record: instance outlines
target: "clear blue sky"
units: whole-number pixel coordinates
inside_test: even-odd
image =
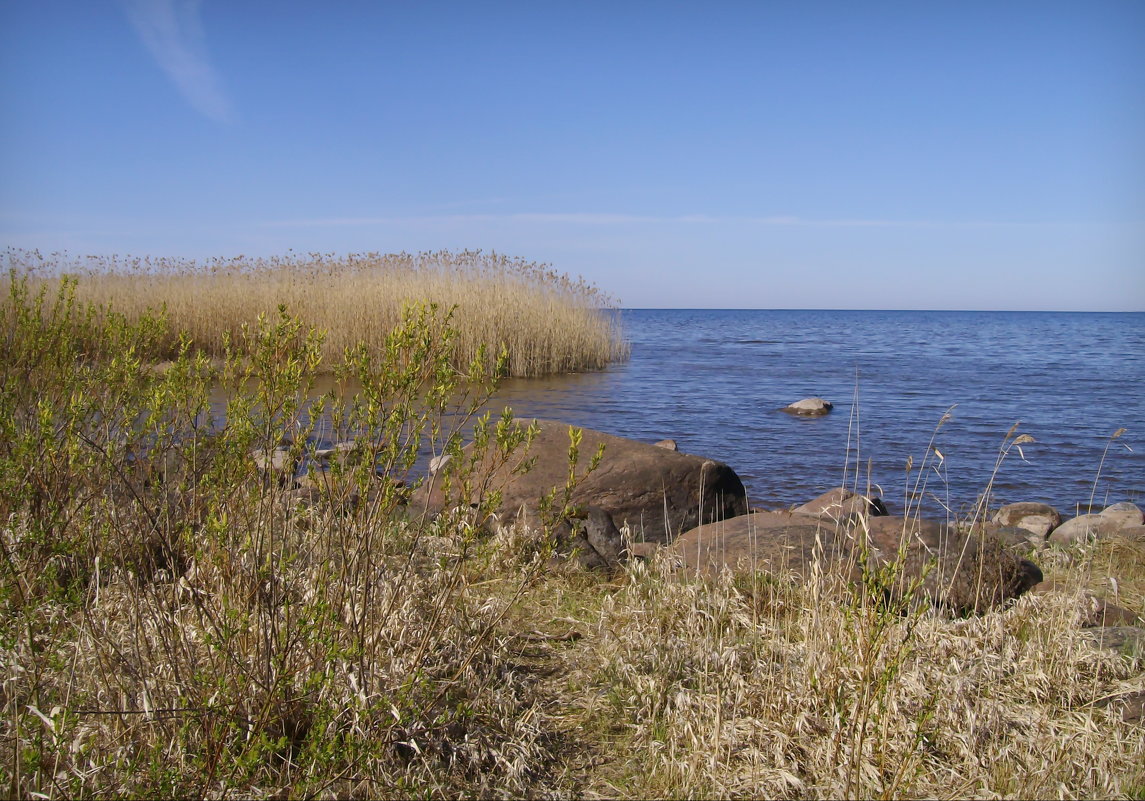
[[[584,276],[633,307],[914,308],[1145,310],[1145,2],[686,2],[314,2],[223,0],[4,0],[0,8],[0,247],[181,256],[458,249],[498,250]]]

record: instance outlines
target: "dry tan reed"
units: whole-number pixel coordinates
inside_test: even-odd
[[[521,377],[599,369],[628,355],[614,300],[594,286],[539,264],[482,251],[350,255],[314,254],[264,258],[212,259],[204,262],[167,258],[45,256],[38,252],[9,250],[5,255],[6,268],[44,281],[66,274],[78,276],[77,299],[110,308],[135,321],[148,310],[165,308],[172,332],[187,331],[198,349],[212,355],[222,355],[225,337],[237,340],[243,324],[254,324],[260,314],[273,316],[280,305],[308,326],[326,331],[323,358],[327,366],[338,362],[345,348],[363,344],[376,349],[401,318],[403,308],[419,301],[455,309],[452,324],[458,334],[456,367],[466,370],[483,345],[490,368],[503,346],[508,352],[508,374]]]

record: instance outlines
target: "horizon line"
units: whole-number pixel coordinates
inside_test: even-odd
[[[815,312],[901,312],[924,313],[992,313],[1037,314],[1145,314],[1145,309],[993,309],[905,308],[786,307],[719,307],[713,306],[699,307],[653,306],[620,306],[613,309],[619,311],[772,311]]]

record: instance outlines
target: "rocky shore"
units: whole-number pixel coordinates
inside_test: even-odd
[[[554,506],[553,499],[566,485],[569,474],[569,425],[563,422],[516,420],[519,425],[539,424],[539,432],[530,449],[507,460],[486,453],[474,472],[488,477],[465,498],[447,490],[451,461],[436,458],[426,481],[408,497],[407,513],[422,518],[476,503],[478,494],[499,493],[500,502],[488,524],[537,526],[545,523],[557,534],[558,559],[590,570],[611,571],[631,559],[667,558],[691,573],[752,570],[805,578],[832,570],[853,583],[868,582],[877,574],[887,598],[919,597],[963,616],[1004,606],[1028,591],[1046,591],[1038,557],[1047,549],[1115,535],[1145,541],[1145,520],[1139,507],[1122,501],[1097,513],[1066,519],[1053,507],[1033,501],[1006,504],[985,520],[951,522],[897,514],[879,498],[867,497],[841,487],[787,509],[752,509],[736,471],[726,463],[680,451],[674,439],[650,444],[583,428],[578,452],[589,455],[604,447],[599,465],[578,481],[570,494]],[[265,473],[276,477],[295,503],[313,504],[328,496],[329,460],[353,460],[360,455],[352,442],[315,452],[308,469],[299,476],[298,465],[287,460],[286,449],[254,455]],[[1096,597],[1092,599],[1094,625],[1133,626],[1128,636],[1145,644],[1145,632],[1137,615]],[[576,475],[586,472],[584,456]]]

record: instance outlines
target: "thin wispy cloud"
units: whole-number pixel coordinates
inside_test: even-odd
[[[316,218],[269,221],[263,224],[269,227],[324,227],[423,224],[441,224],[514,222],[560,224],[604,225],[665,222],[670,219],[651,216],[596,213],[509,213],[505,214],[461,214]],[[683,218],[670,218],[676,221]]]
[[[234,117],[231,104],[223,88],[222,83],[207,54],[200,15],[201,0],[120,0],[128,18],[145,46],[160,67],[174,83],[182,95],[197,111],[218,122],[228,122]]]
[[[1008,225],[1013,224],[1024,225],[1029,223],[1016,223],[977,221],[946,221],[867,219],[815,219],[792,216],[717,216],[698,214],[667,216],[585,212],[559,213],[524,212],[497,214],[463,214],[306,218],[263,222],[264,226],[285,228],[408,225],[445,225],[475,223],[510,223],[609,226],[651,224],[655,225],[674,224],[701,225],[725,224],[771,227],[814,227],[833,228],[856,227],[936,227]]]

